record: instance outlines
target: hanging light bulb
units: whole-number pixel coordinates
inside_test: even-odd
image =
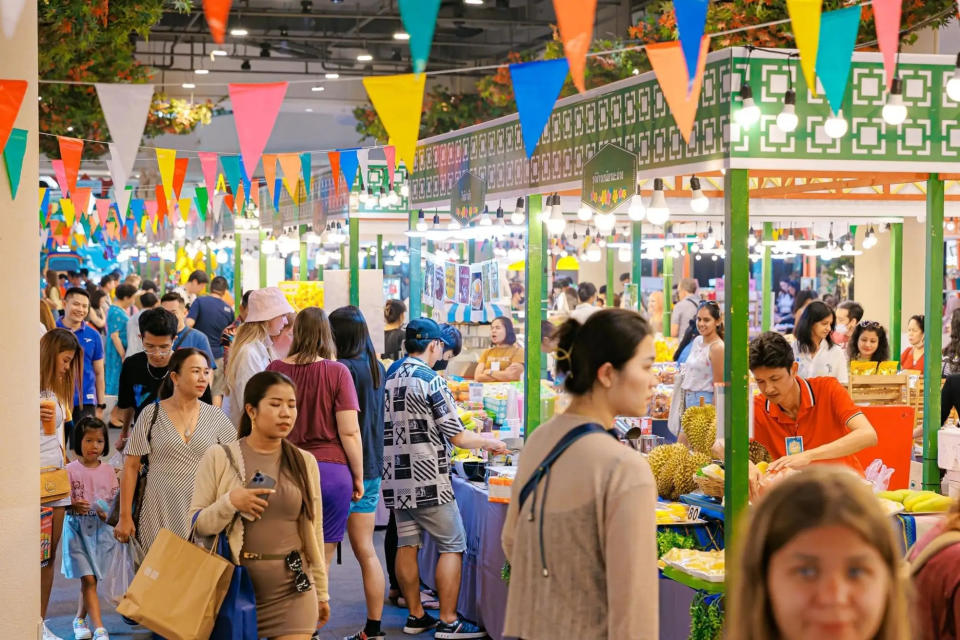
[[[270,256],[277,252],[277,241],[271,238],[268,238],[263,240],[260,248],[264,255]]]
[[[647,210],[647,217],[650,222],[655,225],[661,226],[667,222],[670,216],[670,212],[665,199],[663,179],[657,178],[654,181],[654,189],[650,204]]]
[[[691,196],[691,208],[694,213],[702,214],[706,212],[709,207],[709,201],[703,193],[701,186],[700,179],[693,175],[690,180]]]
[[[713,249],[716,246],[717,242],[712,225],[708,224],[708,228],[707,233],[703,241],[703,248],[707,250]]]
[[[956,68],[953,75],[948,81],[946,85],[946,91],[950,99],[955,102],[960,102],[960,53],[958,53],[956,64]]]
[[[636,186],[636,191],[629,206],[627,214],[629,219],[633,221],[642,221],[645,217],[646,212],[641,197],[641,191],[639,183]]]
[[[558,193],[554,193],[553,200],[553,210],[550,212],[553,214],[562,215],[562,208],[561,199]]]
[[[832,114],[824,123],[824,130],[827,136],[831,138],[836,139],[843,137],[848,131],[848,122],[843,118],[842,109],[840,109],[836,114]]]
[[[799,119],[796,113],[796,94],[793,89],[789,89],[784,96],[784,104],[783,108],[777,117],[776,124],[781,131],[788,133],[795,131],[799,123]]]
[[[581,203],[580,207],[578,209],[577,214],[577,218],[582,221],[586,222],[590,221],[594,214],[593,210],[590,206],[585,203]]]
[[[850,239],[849,235],[845,237],[842,249],[845,252],[849,252],[853,251],[853,245]]]
[[[549,216],[546,220],[547,229],[550,234],[558,236],[562,233],[566,225],[566,221],[563,215],[558,195],[554,195],[551,200],[555,203],[548,208]]]
[[[518,198],[515,208],[511,215],[511,223],[518,226],[524,224],[526,218],[525,213],[524,198]]]
[[[735,117],[738,124],[744,128],[750,128],[760,119],[760,109],[756,104],[753,97],[752,89],[748,81],[744,81],[740,89],[739,94],[741,101],[741,108],[736,112]]]
[[[479,226],[486,227],[492,226],[493,222],[490,216],[488,208],[485,206],[480,218],[479,222]]]
[[[386,208],[389,204],[389,198],[384,187],[381,187],[379,196],[378,201],[378,206],[381,208]]]
[[[903,95],[902,80],[898,77],[894,77],[886,102],[882,110],[882,116],[885,122],[893,126],[898,126],[904,122],[907,116],[907,109],[903,102]]]
[[[500,229],[505,228],[505,216],[503,208],[498,203],[498,207],[496,211],[496,224]]]
[[[337,222],[336,228],[337,232],[337,240],[336,240],[338,244],[342,244],[347,241],[348,237],[343,228],[340,222]]]
[[[408,184],[405,183],[401,185],[400,190],[400,195],[404,198],[408,198],[409,196],[409,188]]]
[[[602,252],[600,247],[596,242],[591,242],[588,247],[585,253],[585,257],[587,261],[594,262],[599,262],[602,257]]]
[[[394,207],[398,206],[401,200],[399,195],[394,190],[390,190],[387,200],[389,206]]]
[[[416,230],[419,232],[424,232],[427,230],[428,226],[425,219],[425,215],[423,209],[418,209],[418,219],[416,225]]]
[[[953,232],[955,229],[955,224],[953,220],[954,219],[948,219],[946,223],[945,224],[945,229],[948,231]]]
[[[616,223],[616,215],[612,213],[603,214],[599,213],[595,217],[594,222],[599,233],[603,235],[609,235],[613,230]]]
[[[748,247],[752,248],[756,246],[758,242],[757,235],[752,230],[748,237]]]
[[[864,239],[863,244],[864,249],[869,249],[873,247],[877,244],[878,240],[875,232],[873,227],[871,226],[866,235]]]

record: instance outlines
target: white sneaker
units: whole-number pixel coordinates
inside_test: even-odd
[[[64,640],[52,632],[51,632],[44,621],[42,625],[42,640]]]
[[[90,640],[92,637],[92,633],[85,619],[75,618],[73,622],[74,640]]]

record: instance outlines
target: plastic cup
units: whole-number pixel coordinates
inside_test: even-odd
[[[40,400],[40,405],[41,409],[45,408],[50,410],[52,417],[48,419],[41,419],[42,428],[45,435],[54,435],[56,432],[56,419],[55,415],[56,407],[56,400],[48,397],[42,397]]]

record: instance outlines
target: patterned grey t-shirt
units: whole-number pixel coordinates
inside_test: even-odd
[[[409,356],[387,379],[385,387],[383,497],[386,508],[409,509],[442,505],[455,500],[450,477],[448,442],[464,430],[458,416],[454,400],[445,381],[421,360]]]

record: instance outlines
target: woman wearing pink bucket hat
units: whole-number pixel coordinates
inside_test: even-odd
[[[234,424],[238,426],[243,413],[243,400],[246,383],[255,374],[265,370],[267,366],[276,356],[273,350],[272,339],[280,334],[287,322],[287,314],[295,312],[280,289],[272,286],[250,292],[246,320],[238,329],[232,345],[226,373],[226,394],[229,398],[229,415]]]

